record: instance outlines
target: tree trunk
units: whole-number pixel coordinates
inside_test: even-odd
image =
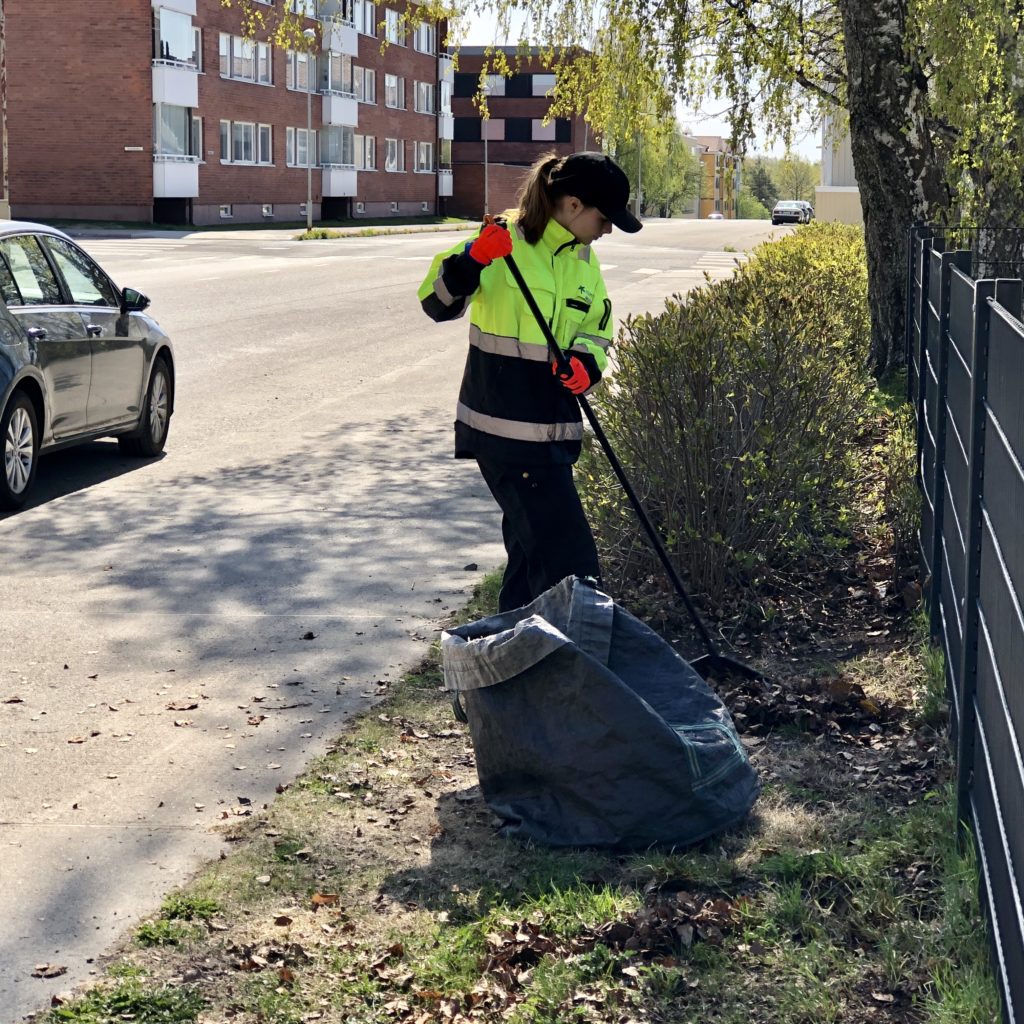
[[[909,229],[917,221],[931,219],[946,203],[942,167],[929,131],[927,83],[916,56],[906,43],[907,0],[838,0],[843,20],[847,74],[851,146],[866,230],[871,327],[870,369],[877,377],[905,362],[904,338],[906,309],[906,285]]]

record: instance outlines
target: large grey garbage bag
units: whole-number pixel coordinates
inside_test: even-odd
[[[444,635],[442,643],[445,688],[459,693],[468,717],[482,793],[490,808],[506,822],[502,833],[556,846],[600,846],[642,848],[655,844],[683,845],[695,842],[744,818],[758,795],[760,786],[725,708],[702,679],[658,635],[589,584],[570,576],[527,606],[454,629]]]

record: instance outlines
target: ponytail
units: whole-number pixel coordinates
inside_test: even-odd
[[[554,152],[548,152],[540,157],[532,166],[520,190],[518,198],[519,206],[517,224],[522,230],[525,241],[530,244],[536,244],[540,239],[553,213],[554,206],[552,193],[549,183],[551,174],[564,159]]]

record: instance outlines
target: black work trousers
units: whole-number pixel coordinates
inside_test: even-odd
[[[513,465],[477,460],[483,477],[503,513],[502,532],[508,558],[499,597],[499,611],[506,611],[526,604],[569,575],[600,578],[596,546],[573,481],[572,466],[567,464],[539,465]]]

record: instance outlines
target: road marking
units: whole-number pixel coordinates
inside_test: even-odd
[[[663,272],[661,269],[653,268],[639,268],[632,271],[633,274],[643,274],[652,275],[659,274]]]

